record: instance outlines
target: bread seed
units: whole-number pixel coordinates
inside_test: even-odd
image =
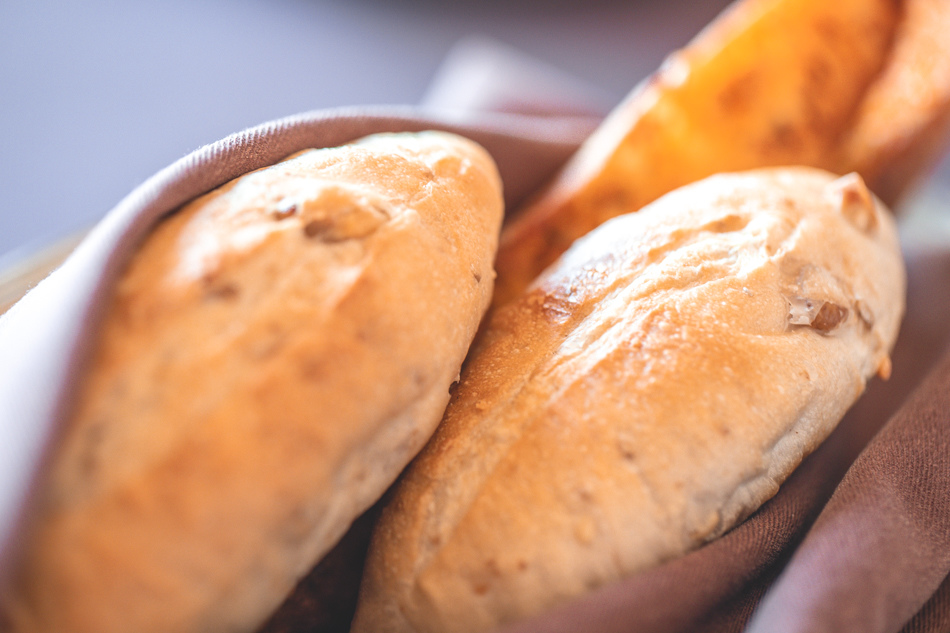
[[[847,309],[829,302],[825,302],[821,307],[811,324],[812,327],[822,332],[829,332],[837,327],[846,320],[849,312]]]
[[[807,298],[797,297],[786,298],[789,305],[788,322],[792,325],[809,326],[821,332],[826,333],[832,331],[847,319],[849,313],[848,309],[826,301],[819,301]]]

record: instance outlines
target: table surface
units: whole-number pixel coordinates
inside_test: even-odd
[[[199,146],[260,122],[311,109],[360,104],[418,103],[453,44],[470,35],[488,36],[577,78],[610,107],[659,64],[666,53],[682,45],[723,8],[726,0],[472,0],[448,3],[431,0],[145,0],[122,2],[101,0],[39,0],[35,2],[0,2],[0,231],[0,268],[57,239],[89,227],[145,178]],[[950,168],[943,167],[940,178],[950,183]]]

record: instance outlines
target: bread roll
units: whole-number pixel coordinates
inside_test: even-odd
[[[736,0],[682,49],[671,54],[656,72],[635,87],[599,126],[545,189],[515,214],[503,231],[496,266],[498,276],[493,304],[499,306],[521,294],[534,278],[579,238],[612,217],[634,211],[677,188],[717,173],[787,165],[807,165],[846,174],[867,146],[844,158],[841,144],[868,89],[887,60],[903,2],[885,0]]]
[[[472,633],[530,616],[592,589],[680,555],[725,532],[775,494],[780,483],[827,436],[875,372],[886,375],[903,308],[904,274],[894,223],[855,174],[840,179],[805,167],[715,176],[673,192],[638,213],[613,219],[577,243],[516,301],[495,313],[467,364],[439,430],[404,476],[374,533],[353,631]]]
[[[238,179],[190,203],[156,228],[118,283],[78,401],[42,487],[12,589],[3,599],[10,630],[56,632],[201,632],[254,630],[361,512],[381,495],[435,429],[493,288],[492,266],[503,209],[499,176],[487,152],[468,140],[442,133],[373,136],[346,147],[310,151]]]

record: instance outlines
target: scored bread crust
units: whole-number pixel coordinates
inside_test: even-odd
[[[3,605],[13,631],[202,631],[253,631],[358,516],[382,494],[437,426],[477,326],[490,301],[494,275],[492,267],[503,210],[500,178],[488,153],[471,141],[448,134],[431,132],[414,135],[377,135],[340,148],[308,150],[274,166],[250,173],[192,202],[160,224],[148,238],[117,285],[72,419],[64,430],[28,527],[26,547]]]
[[[481,632],[535,614],[572,597],[682,554],[725,532],[775,493],[780,483],[830,432],[875,372],[886,375],[903,308],[904,271],[893,221],[855,174],[839,179],[817,169],[791,168],[715,176],[675,191],[637,213],[613,219],[578,242],[519,299],[495,313],[470,357],[439,430],[402,478],[374,533],[353,632]]]

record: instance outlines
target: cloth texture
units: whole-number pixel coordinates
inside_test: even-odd
[[[537,618],[505,629],[509,633],[578,631],[644,633],[751,631],[755,632],[950,632],[950,355],[941,356],[950,338],[950,252],[909,253],[908,313],[893,358],[893,379],[875,382],[832,435],[757,513],[721,538],[681,558],[596,591]],[[93,342],[103,303],[128,258],[155,223],[187,201],[239,175],[270,164],[302,148],[334,146],[374,132],[439,129],[461,133],[483,144],[498,162],[510,209],[541,185],[595,127],[594,118],[503,114],[465,115],[414,108],[356,108],[300,114],[245,131],[200,149],[160,172],[130,194],[100,223],[67,261],[0,319],[0,579],[15,555],[19,533],[29,512],[31,490],[72,404],[72,396]],[[301,585],[263,631],[346,630],[374,509],[369,512]],[[318,615],[329,603],[333,608],[332,618]]]

